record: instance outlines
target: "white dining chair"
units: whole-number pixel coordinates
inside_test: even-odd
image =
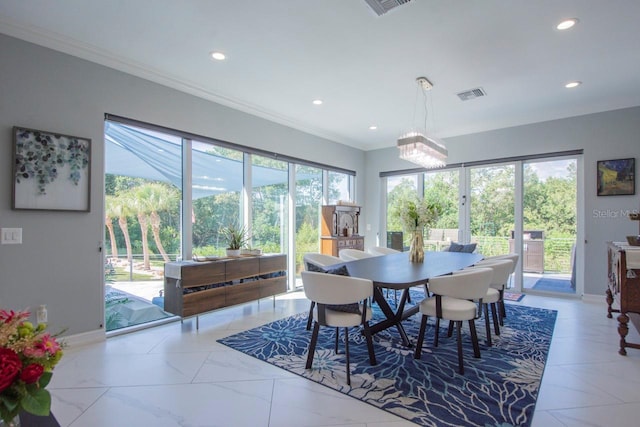
[[[350,384],[349,327],[361,326],[368,348],[370,364],[377,365],[369,323],[372,317],[372,313],[367,300],[373,295],[373,281],[366,279],[304,271],[301,274],[305,294],[308,299],[315,303],[315,308],[312,313],[313,319],[313,330],[308,350],[306,369],[311,369],[313,362],[320,326],[326,326],[335,328],[335,353],[339,353],[339,328],[344,328],[347,385]],[[357,302],[359,312],[342,311],[339,307]]]
[[[506,310],[506,306],[504,300],[504,293],[508,285],[510,278],[514,273],[519,259],[519,255],[514,253],[509,254],[498,255],[485,258],[474,265],[478,266],[482,266],[493,263],[493,262],[503,260],[510,260],[512,263],[510,272],[505,279],[504,283],[500,284],[494,283],[491,286],[499,291],[500,297],[498,304],[500,311],[500,325],[504,325],[503,319],[507,317]]]
[[[334,264],[338,264],[344,262],[340,258],[325,254],[319,253],[308,253],[303,256],[303,263],[306,270],[308,271],[314,266],[321,268],[323,268]],[[311,329],[312,321],[313,316],[312,315],[315,305],[315,304],[312,300],[310,304],[309,314],[306,327],[306,331]]]
[[[379,246],[369,248],[368,251],[370,254],[378,256],[382,255],[386,255],[390,254],[399,253],[400,251],[391,248]]]
[[[464,321],[468,321],[475,358],[480,358],[480,352],[475,324],[475,320],[479,317],[478,307],[474,300],[482,300],[487,293],[493,274],[493,270],[489,268],[477,268],[470,270],[466,270],[455,274],[437,277],[429,279],[429,289],[434,295],[422,301],[419,306],[422,318],[414,355],[414,359],[420,359],[428,317],[436,317],[436,322],[434,336],[434,347],[438,346],[440,320],[452,320],[456,330],[458,357],[458,369],[460,374],[464,374],[461,328]]]
[[[329,265],[338,264],[344,262],[344,261],[337,257],[330,255],[319,253],[308,253],[303,256],[303,261],[306,268],[307,263],[311,263],[317,266],[322,267],[331,266]]]
[[[355,249],[347,248],[348,249],[343,249],[339,251],[339,258],[343,261],[349,261],[378,256],[364,251]]]
[[[493,323],[495,335],[500,335],[500,326],[503,325],[501,314],[502,312],[499,308],[499,304],[502,299],[502,295],[498,290],[505,282],[508,278],[510,274],[512,266],[511,260],[505,258],[501,259],[495,259],[490,262],[483,263],[481,267],[477,266],[469,267],[461,271],[472,270],[478,268],[491,268],[493,273],[487,294],[483,297],[481,307],[484,313],[487,345],[492,347],[492,337],[489,316],[489,311],[491,311],[491,316]],[[452,274],[458,274],[456,271]]]

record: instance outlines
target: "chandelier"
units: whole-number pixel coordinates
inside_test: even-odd
[[[448,152],[443,142],[436,138],[427,134],[426,129],[427,120],[426,91],[431,89],[434,86],[424,77],[418,77],[416,80],[418,84],[418,89],[422,90],[424,102],[425,119],[424,120],[424,130],[414,130],[403,135],[398,139],[397,144],[399,151],[399,157],[428,169],[437,168],[446,166],[446,161]]]

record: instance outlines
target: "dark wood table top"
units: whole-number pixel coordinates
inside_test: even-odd
[[[369,279],[373,281],[375,286],[393,289],[402,289],[426,283],[430,278],[447,274],[470,266],[484,258],[479,254],[439,251],[425,251],[424,263],[410,263],[408,252],[372,257],[343,263],[347,268],[351,276]]]

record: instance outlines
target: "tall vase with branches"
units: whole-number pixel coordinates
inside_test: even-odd
[[[412,234],[409,258],[411,262],[424,262],[424,242],[423,233],[428,233],[430,228],[435,224],[439,217],[441,209],[440,205],[436,202],[432,202],[425,199],[421,199],[411,196],[400,201],[393,209],[393,213],[399,217],[405,231]]]

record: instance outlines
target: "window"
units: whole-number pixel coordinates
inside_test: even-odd
[[[322,185],[322,170],[314,167],[301,165],[296,165],[295,218],[295,242],[296,264],[296,275],[298,276],[303,267],[302,259],[305,253],[312,252],[319,252],[320,248],[320,225],[319,221],[323,190]]]
[[[328,171],[328,205],[335,204],[340,200],[345,201],[353,201],[351,194],[351,176],[344,173],[332,171]]]
[[[198,256],[225,255],[226,244],[220,233],[220,229],[231,224],[242,225],[240,204],[243,185],[243,153],[239,151],[216,146],[206,142],[192,141],[192,187],[193,209],[191,215],[193,253]]]
[[[397,204],[399,200],[406,198],[409,194],[417,192],[418,182],[418,173],[413,175],[391,176],[387,178],[387,217],[386,226],[388,243],[397,241],[399,235],[401,236],[402,246],[407,248],[410,244],[411,236],[403,231],[401,223],[399,219],[390,215],[391,207]],[[394,245],[390,246],[400,250],[399,245]]]
[[[268,253],[287,253],[288,217],[288,163],[260,156],[252,155],[252,189],[251,193],[252,209],[251,245]]]
[[[121,118],[107,116],[105,124],[106,158],[106,245],[113,253],[110,263],[121,262],[131,266],[131,274],[117,276],[119,283],[148,279],[154,270],[157,287],[143,296],[148,300],[158,295],[158,289],[162,289],[162,274],[164,262],[192,256],[225,256],[226,243],[220,234],[221,228],[234,222],[248,227],[251,247],[272,253],[288,253],[291,283],[299,270],[304,253],[319,251],[320,221],[320,206],[324,201],[352,200],[355,173],[334,168],[270,153]],[[148,270],[137,271],[138,265],[148,265]],[[153,187],[138,194],[138,187]],[[289,184],[295,175],[295,192]],[[323,175],[329,184],[323,188]],[[105,272],[112,270],[105,265]]]

